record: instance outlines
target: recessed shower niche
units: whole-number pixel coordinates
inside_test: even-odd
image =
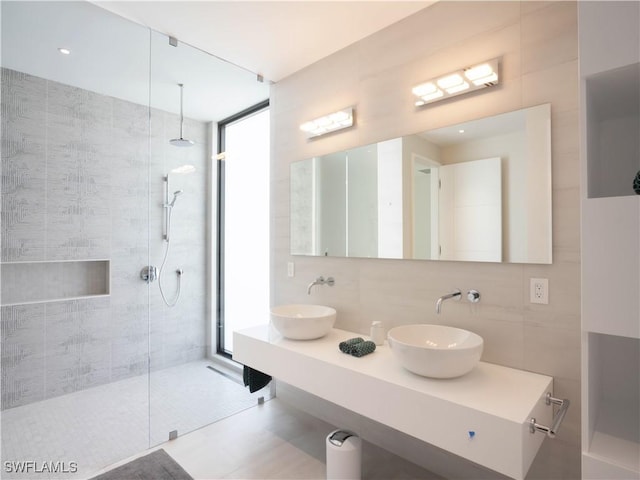
[[[74,299],[110,295],[110,260],[84,260],[75,261],[11,262],[2,264],[2,295],[1,302],[2,306]]]

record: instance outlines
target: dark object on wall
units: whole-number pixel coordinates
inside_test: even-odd
[[[633,188],[636,194],[640,195],[640,171],[638,171],[633,182]]]

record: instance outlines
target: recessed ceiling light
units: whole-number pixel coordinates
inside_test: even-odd
[[[462,134],[466,131],[463,129],[461,129],[457,131],[461,134]]]
[[[65,55],[69,55],[71,52],[72,51],[68,49],[63,47],[58,48],[58,50],[61,54]]]

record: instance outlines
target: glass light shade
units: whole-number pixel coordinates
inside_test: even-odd
[[[421,97],[429,95],[435,93],[439,90],[433,82],[427,82],[413,88],[412,93],[417,96]]]
[[[300,129],[308,134],[309,137],[317,136],[352,126],[353,124],[353,108],[349,106],[349,108],[338,111],[306,122],[300,125]]]
[[[334,122],[342,122],[348,119],[349,115],[344,111],[340,111],[329,115],[329,118]]]
[[[417,98],[414,102],[415,106],[419,107],[429,103],[489,87],[495,86],[499,84],[499,76],[498,71],[500,58],[495,58],[470,67],[462,68],[458,70],[427,81],[413,87],[412,92]]]
[[[464,81],[461,75],[457,73],[453,73],[455,74],[448,75],[437,80],[437,85],[442,88],[447,90],[451,88],[459,85],[465,82]]]
[[[472,82],[479,79],[490,76],[494,73],[492,66],[488,63],[483,63],[483,64],[467,69],[464,73],[466,78]]]
[[[447,93],[450,94],[461,92],[468,89],[469,87],[469,83],[463,81],[463,83],[446,89]]]
[[[473,84],[477,86],[483,85],[489,83],[495,82],[499,79],[497,75],[494,71],[493,73],[485,77],[482,77],[476,80],[473,80]]]
[[[309,132],[313,131],[316,127],[315,123],[312,121],[308,121],[299,126],[302,131]]]
[[[441,97],[444,95],[443,91],[438,89],[437,91],[428,95],[421,96],[422,100],[427,101],[433,100]]]

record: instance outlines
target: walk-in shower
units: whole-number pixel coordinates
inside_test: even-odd
[[[185,44],[170,46],[167,36],[121,18],[90,2],[51,1],[47,2],[0,2],[1,40],[1,161],[0,310],[1,478],[34,478],[34,472],[8,472],[5,467],[30,460],[77,467],[77,471],[42,476],[48,478],[90,478],[99,470],[168,440],[171,431],[181,435],[256,404],[257,396],[209,368],[216,332],[210,314],[216,296],[211,293],[210,239],[216,236],[210,203],[216,196],[212,159],[216,122],[256,103],[255,89],[268,89],[250,73]],[[162,262],[162,293],[154,282],[140,280],[139,267]],[[177,104],[177,81],[186,84],[184,102]],[[191,144],[190,148],[176,148],[170,138]],[[70,55],[61,55],[59,46],[69,47]],[[169,309],[162,298],[164,291],[173,307]],[[154,273],[146,266],[149,280]]]

